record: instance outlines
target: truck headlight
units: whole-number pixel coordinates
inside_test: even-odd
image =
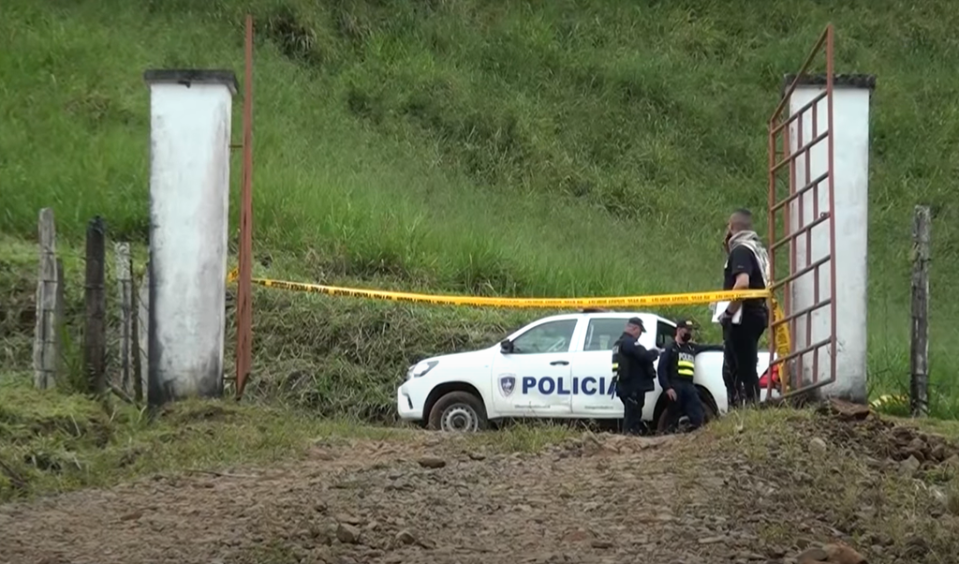
[[[409,368],[406,379],[422,377],[435,367],[438,363],[438,361],[433,360],[431,361],[422,361]]]

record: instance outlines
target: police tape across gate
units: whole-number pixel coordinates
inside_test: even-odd
[[[465,306],[560,309],[574,308],[611,307],[649,307],[702,304],[752,298],[769,298],[769,292],[765,290],[719,291],[638,296],[571,298],[515,298],[428,294],[351,288],[266,279],[254,278],[251,283],[259,286],[344,297],[375,299],[399,302]],[[236,280],[236,269],[228,275],[228,283]]]
[[[251,283],[259,286],[335,296],[442,305],[556,309],[604,307],[647,307],[703,304],[753,298],[770,298],[769,290],[718,291],[705,292],[635,296],[579,298],[512,298],[445,295],[433,295],[413,293],[350,288],[257,278],[252,278]],[[774,329],[777,361],[773,361],[773,365],[781,364],[783,358],[787,358],[791,349],[791,336],[786,323],[780,323],[785,318],[778,301],[772,298],[773,320],[778,323]],[[239,270],[235,268],[228,273],[227,283],[236,282]],[[785,381],[781,383],[785,394],[788,387]]]

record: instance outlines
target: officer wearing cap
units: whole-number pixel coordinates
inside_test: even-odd
[[[665,349],[659,359],[658,370],[659,383],[671,402],[669,409],[679,409],[682,416],[681,421],[688,420],[690,430],[700,427],[704,422],[704,410],[697,390],[694,383],[695,356],[700,352],[716,348],[691,343],[692,331],[695,324],[690,319],[677,322],[674,342]]]
[[[642,319],[637,316],[628,320],[623,333],[615,343],[613,349],[613,369],[616,380],[615,389],[624,406],[623,431],[627,434],[641,434],[643,430],[642,417],[646,393],[655,389],[656,374],[653,364],[660,354],[659,349],[648,350],[639,343],[639,338],[645,330]]]

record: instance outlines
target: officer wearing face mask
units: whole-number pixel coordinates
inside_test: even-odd
[[[680,426],[693,430],[704,424],[704,410],[697,390],[694,384],[695,355],[705,350],[712,350],[717,347],[703,346],[691,342],[693,321],[684,320],[677,323],[674,343],[664,350],[659,359],[658,370],[658,378],[660,385],[670,400],[669,410],[678,410],[681,415]]]

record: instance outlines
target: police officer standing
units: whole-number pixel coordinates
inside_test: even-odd
[[[670,410],[678,408],[683,415],[681,419],[688,419],[690,430],[698,428],[704,423],[704,411],[699,394],[694,384],[695,355],[705,350],[713,350],[718,347],[691,343],[693,321],[684,320],[677,323],[674,342],[664,350],[659,359],[658,372],[659,383],[671,402]]]
[[[628,320],[623,333],[615,343],[613,349],[613,369],[616,376],[616,393],[623,403],[624,407],[623,432],[627,434],[641,434],[643,430],[642,417],[646,393],[654,390],[656,374],[653,364],[660,354],[659,349],[648,350],[639,343],[639,338],[645,330],[642,319],[637,316]]]

